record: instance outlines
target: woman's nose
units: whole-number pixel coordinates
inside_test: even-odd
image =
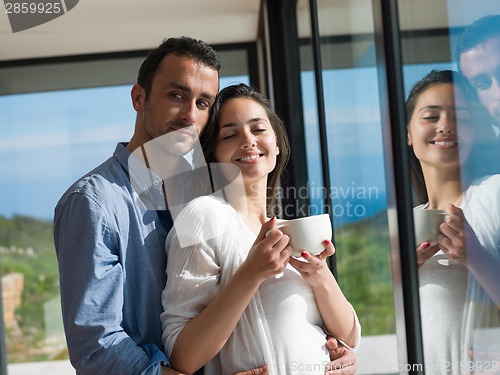
[[[445,133],[450,134],[455,132],[456,130],[456,121],[455,116],[453,113],[452,115],[442,116],[439,121],[437,125],[437,131],[440,133]]]
[[[256,140],[254,135],[250,132],[246,132],[243,134],[242,147],[245,148],[251,148],[256,146]]]

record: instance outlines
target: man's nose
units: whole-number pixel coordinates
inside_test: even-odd
[[[492,91],[495,99],[500,100],[500,77],[499,77],[495,79],[494,78],[492,85]]]
[[[196,118],[196,114],[197,108],[196,103],[186,102],[182,109],[181,116],[183,122],[186,126],[190,125],[195,124]]]

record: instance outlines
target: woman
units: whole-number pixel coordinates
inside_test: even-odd
[[[497,308],[500,304],[499,276],[500,238],[500,175],[484,175],[485,171],[479,171],[478,156],[481,152],[478,141],[482,138],[481,134],[487,127],[481,123],[481,111],[467,83],[457,72],[433,70],[413,87],[406,102],[408,143],[411,151],[410,155],[413,187],[423,209],[441,209],[451,213],[441,226],[437,244],[433,246],[426,242],[417,245],[417,256],[419,267],[420,297],[426,374],[466,374],[492,365],[493,357],[487,359],[483,358],[485,345],[494,344],[487,349],[500,352],[498,342],[500,322],[500,316]],[[482,166],[487,165],[483,159]]]
[[[212,195],[198,198],[189,203],[175,227],[189,228],[189,235],[183,231],[182,239],[174,230],[167,240],[168,257],[167,284],[164,292],[165,310],[162,316],[165,346],[173,367],[190,374],[204,365],[206,374],[228,374],[269,364],[271,374],[324,373],[329,357],[325,345],[326,331],[351,347],[357,346],[360,336],[360,329],[353,309],[344,296],[326,264],[326,258],[335,252],[333,245],[327,238],[324,242],[325,250],[317,256],[302,251],[303,261],[290,257],[289,238],[274,227],[276,218],[267,219],[267,210],[273,203],[275,190],[289,155],[289,147],[282,122],[270,108],[268,101],[257,92],[242,84],[223,88],[212,107],[212,118],[200,137],[207,161],[234,167],[241,173],[241,193],[236,195],[234,187]],[[234,180],[223,166],[222,175],[228,180]],[[229,203],[222,196],[229,190]]]

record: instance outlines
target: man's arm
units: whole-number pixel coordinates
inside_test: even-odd
[[[70,359],[79,374],[161,374],[160,362],[167,359],[160,349],[153,345],[141,349],[122,328],[123,294],[124,273],[123,266],[118,247],[117,232],[110,225],[106,217],[106,210],[92,198],[82,193],[74,193],[56,209],[54,223],[54,239],[58,259],[63,320]],[[150,358],[155,358],[154,363],[150,363]]]

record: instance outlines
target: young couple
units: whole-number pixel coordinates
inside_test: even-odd
[[[252,99],[216,100],[223,107],[214,109],[217,136],[212,138],[212,160],[240,163],[244,184],[257,184],[258,188],[240,198],[253,202],[247,216],[238,215],[238,208],[218,203],[214,197],[205,197],[188,206],[206,216],[194,217],[192,225],[202,230],[205,224],[216,225],[221,217],[233,228],[228,236],[220,239],[208,239],[192,261],[209,270],[206,282],[196,284],[191,281],[204,275],[184,273],[186,285],[179,279],[179,293],[200,301],[199,305],[173,306],[182,296],[168,300],[169,285],[165,291],[163,302],[170,317],[176,318],[175,331],[167,341],[174,361],[172,368],[164,351],[162,339],[162,292],[166,284],[165,270],[167,266],[165,240],[173,225],[172,219],[165,209],[165,191],[161,182],[167,167],[177,170],[207,122],[219,88],[219,61],[216,52],[203,42],[183,37],[167,39],[145,59],[131,93],[133,106],[137,113],[134,133],[129,143],[119,143],[112,157],[72,185],[59,201],[55,209],[54,237],[59,266],[62,312],[70,359],[78,374],[180,374],[173,369],[178,362],[181,370],[192,371],[220,353],[216,360],[225,368],[220,371],[228,374],[236,358],[227,358],[226,353],[237,353],[256,366],[241,368],[242,374],[266,374],[271,369],[294,366],[310,351],[309,342],[317,344],[314,351],[324,362],[318,372],[334,374],[354,374],[356,359],[352,351],[335,339],[326,340],[325,330],[349,345],[355,345],[360,338],[355,315],[326,267],[325,258],[334,252],[331,242],[325,242],[325,251],[317,257],[304,253],[305,264],[290,258],[287,240],[265,215],[265,183],[268,174],[280,177],[273,165],[286,160],[286,150],[278,128],[272,128],[271,120],[274,116],[263,103]],[[251,137],[259,137],[258,151],[239,155],[233,136],[239,139],[251,128]],[[162,168],[155,170],[148,161],[154,160],[155,141],[168,134],[173,136],[174,143],[167,149],[162,149]],[[179,259],[175,260],[173,254],[169,254],[169,270],[179,270]],[[142,163],[132,156],[138,150],[143,153]],[[289,311],[280,308],[280,301],[294,308]],[[240,118],[249,115],[253,120],[248,124]],[[171,234],[168,244],[175,244],[175,235]],[[133,182],[130,169],[137,170]],[[204,289],[207,294],[200,296],[197,291]],[[193,360],[184,368],[185,358]],[[279,284],[286,280],[291,287]],[[198,331],[193,345],[189,344]],[[207,210],[212,205],[218,211]],[[253,349],[245,354],[245,347]]]

